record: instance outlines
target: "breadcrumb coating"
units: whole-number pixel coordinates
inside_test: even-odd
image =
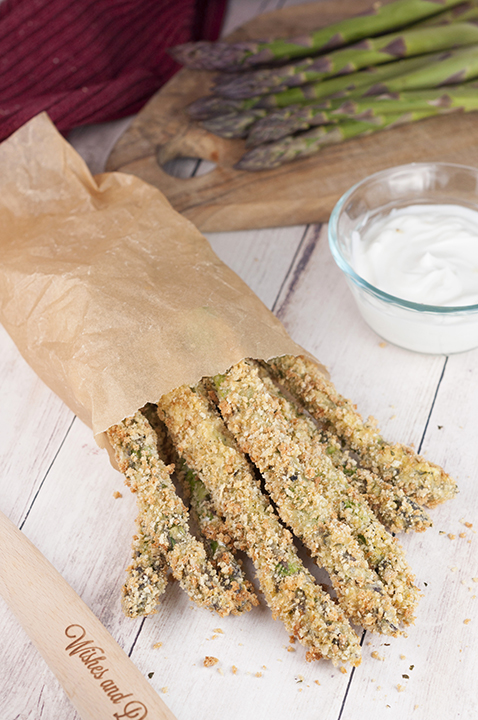
[[[158,604],[159,599],[166,589],[168,580],[167,575],[168,566],[163,552],[156,547],[152,538],[142,529],[142,523],[138,522],[138,534],[134,536],[132,544],[133,562],[127,569],[127,579],[122,589],[122,607],[126,616],[133,618],[154,613]]]
[[[176,474],[181,482],[186,485],[190,495],[190,513],[195,517],[207,555],[216,571],[222,585],[233,594],[238,612],[242,612],[258,605],[259,602],[252,585],[246,578],[239,561],[234,555],[232,539],[223,519],[216,512],[211,496],[206,487],[199,478],[186,464],[182,458],[176,463]]]
[[[391,598],[399,619],[407,625],[414,620],[414,613],[419,597],[419,592],[414,583],[414,578],[406,560],[403,549],[377,518],[366,501],[349,482],[341,468],[334,465],[330,458],[313,421],[302,413],[297,406],[285,398],[261,365],[256,364],[257,372],[264,385],[264,390],[278,401],[283,421],[290,437],[295,441],[300,452],[300,459],[306,469],[306,475],[328,501],[339,519],[349,526],[353,535],[360,544],[369,565],[378,575]]]
[[[224,375],[213,379],[220,402],[219,407],[227,425],[244,453],[248,454],[263,475],[267,489],[277,507],[282,519],[310,550],[320,566],[327,570],[343,610],[351,620],[367,629],[394,635],[398,632],[399,618],[382,581],[367,561],[360,543],[354,536],[349,525],[337,519],[337,511],[316,482],[317,470],[303,461],[304,444],[293,432],[282,411],[280,401],[268,392],[259,374],[259,367],[254,361],[246,360],[237,364]],[[336,480],[338,473],[330,462],[332,485]]]
[[[222,616],[237,612],[232,597],[222,587],[213,568],[207,559],[204,547],[189,533],[188,513],[183,503],[176,493],[170,475],[172,468],[168,468],[159,457],[157,449],[157,436],[143,414],[139,410],[135,415],[110,428],[107,433],[113,448],[118,466],[125,476],[126,483],[136,495],[142,525],[166,558],[173,575],[192,600],[200,606],[215,610]]]
[[[363,496],[377,517],[390,531],[396,533],[405,532],[424,532],[427,528],[432,526],[432,520],[423,507],[403,492],[400,488],[385,481],[378,475],[370,470],[360,467],[349,451],[344,450],[337,436],[327,430],[320,430],[319,434],[321,441],[326,447],[326,452],[335,466],[341,468],[346,475],[350,484]]]
[[[361,464],[380,475],[384,480],[399,487],[409,496],[420,504],[432,507],[454,497],[457,491],[456,484],[443,469],[419,456],[412,449],[401,444],[390,444],[381,437],[372,419],[364,422],[352,403],[337,392],[334,386],[321,372],[318,366],[311,360],[305,357],[281,356],[270,361],[270,366],[289,391],[294,394],[315,419],[326,422],[346,445],[359,454]]]
[[[224,521],[216,512],[210,495],[198,476],[187,466],[183,458],[179,457],[165,426],[158,416],[157,405],[149,404],[141,409],[156,434],[158,454],[165,464],[173,463],[175,467],[175,475],[183,490],[183,495],[189,499],[189,510],[196,523],[199,534],[207,556],[217,573],[219,581],[233,599],[238,614],[244,612],[259,604],[252,585],[245,576],[238,559],[234,556],[232,540],[228,534]]]
[[[274,616],[283,622],[288,633],[295,636],[308,649],[307,660],[330,658],[335,665],[347,661],[354,665],[360,664],[361,651],[357,636],[347,621],[342,611],[322,588],[316,584],[312,576],[304,567],[299,559],[289,531],[282,526],[273,509],[263,493],[251,467],[221,418],[207,398],[204,388],[182,387],[162,397],[158,404],[158,412],[165,423],[179,453],[202,480],[211,494],[216,509],[224,518],[237,547],[246,551],[254,563],[261,588]]]

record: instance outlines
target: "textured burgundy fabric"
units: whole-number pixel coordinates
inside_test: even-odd
[[[78,125],[113,120],[137,112],[146,102],[179,68],[166,51],[173,45],[197,39],[213,40],[218,38],[227,0],[4,0],[0,5],[0,139],[4,139],[33,116],[45,110],[62,133]]]

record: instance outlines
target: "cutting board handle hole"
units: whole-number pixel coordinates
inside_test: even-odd
[[[217,167],[216,163],[209,162],[200,158],[182,157],[178,157],[167,161],[163,164],[158,163],[164,172],[172,177],[183,178],[192,178],[207,174],[211,172]]]

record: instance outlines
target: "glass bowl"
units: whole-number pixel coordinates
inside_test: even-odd
[[[443,306],[420,304],[395,297],[373,286],[354,270],[352,234],[355,238],[373,223],[389,214],[391,210],[419,204],[436,205],[448,204],[459,205],[478,211],[478,169],[455,164],[430,162],[426,163],[415,163],[391,168],[374,174],[359,182],[343,195],[334,208],[329,221],[329,245],[335,261],[344,274],[362,317],[373,330],[386,341],[415,352],[438,354],[449,354],[461,352],[478,347],[478,304],[461,306]]]

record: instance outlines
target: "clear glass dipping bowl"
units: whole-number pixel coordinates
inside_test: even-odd
[[[344,274],[362,317],[373,330],[385,340],[401,347],[421,353],[442,354],[458,353],[478,347],[478,305],[448,307],[420,304],[401,299],[380,290],[370,284],[355,272],[352,263],[352,232],[361,231],[370,224],[387,215],[392,209],[421,204],[451,204],[460,205],[478,211],[478,169],[462,165],[432,162],[428,163],[415,163],[395,167],[373,174],[354,186],[342,196],[332,212],[329,223],[329,245],[335,261]]]

